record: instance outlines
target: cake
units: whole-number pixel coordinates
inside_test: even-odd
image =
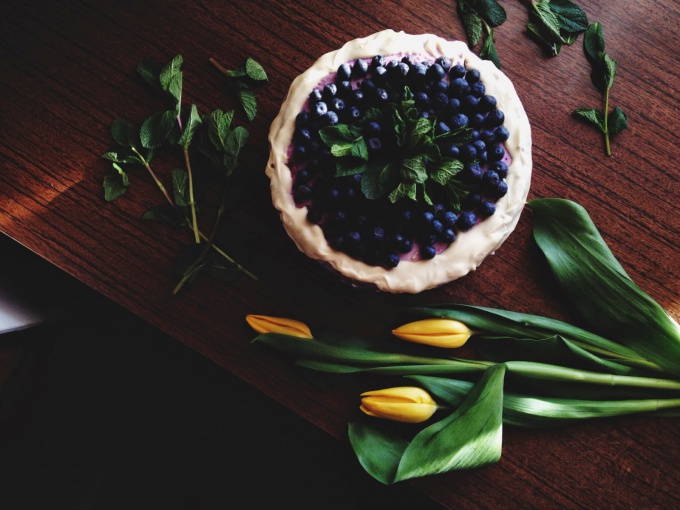
[[[462,41],[449,41],[432,34],[414,35],[387,30],[350,42],[320,58],[294,80],[269,133],[270,153],[266,171],[270,181],[273,206],[279,211],[284,228],[302,253],[328,266],[356,285],[368,285],[391,293],[416,293],[448,283],[476,269],[486,257],[495,252],[515,228],[527,198],[531,177],[531,132],[527,116],[511,81],[489,61],[479,59]]]

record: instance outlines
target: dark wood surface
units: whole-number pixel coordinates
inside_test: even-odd
[[[0,231],[256,387],[344,442],[347,422],[359,418],[358,393],[366,388],[351,379],[323,391],[303,380],[273,354],[250,344],[253,334],[243,319],[249,312],[302,319],[312,327],[373,335],[390,327],[397,306],[436,301],[461,302],[571,319],[531,238],[531,213],[526,209],[514,234],[477,272],[441,288],[416,295],[389,295],[351,288],[299,254],[285,234],[270,202],[264,170],[268,150],[266,134],[292,79],[322,54],[350,40],[387,28],[414,33],[431,32],[454,40],[464,36],[454,3],[428,0],[395,2],[163,1],[66,0],[55,2],[5,0],[0,13]],[[495,31],[499,55],[528,112],[533,132],[534,173],[530,197],[565,197],[585,206],[613,251],[634,280],[676,318],[680,317],[678,250],[680,208],[679,87],[680,8],[675,0],[650,2],[580,0],[591,21],[603,22],[608,52],[620,65],[610,100],[627,113],[631,127],[613,140],[613,157],[605,158],[602,140],[594,130],[569,116],[576,107],[600,107],[602,98],[592,85],[580,42],[549,59],[524,33],[528,6],[523,2],[502,2],[509,20]],[[234,69],[253,56],[267,71],[271,80],[258,92],[259,113],[247,126],[251,136],[243,159],[249,175],[246,204],[229,219],[250,250],[243,261],[259,278],[226,283],[203,278],[176,296],[170,294],[178,278],[172,271],[180,249],[191,240],[189,231],[177,231],[140,219],[146,209],[163,201],[150,179],[140,171],[124,198],[109,204],[103,200],[102,180],[110,166],[99,156],[111,147],[109,124],[120,116],[138,122],[159,105],[133,74],[137,62],[146,55],[165,62],[182,53],[186,105],[193,101],[203,111],[236,108],[210,58]],[[447,507],[671,508],[680,506],[680,484],[678,470],[680,421],[669,419],[629,418],[582,424],[558,431],[505,430],[502,460],[492,467],[415,481],[415,485]],[[168,170],[160,158],[157,171],[166,178]]]

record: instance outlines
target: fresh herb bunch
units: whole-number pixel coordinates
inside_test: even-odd
[[[616,107],[610,112],[609,105],[609,97],[616,73],[618,63],[605,52],[605,42],[603,30],[601,23],[597,22],[588,27],[584,36],[583,45],[585,55],[592,67],[591,80],[594,85],[604,96],[604,103],[603,110],[592,108],[578,108],[572,113],[575,117],[596,127],[604,134],[606,156],[611,156],[610,138],[628,127],[627,117],[621,108]]]
[[[420,340],[431,336],[438,342],[428,344],[396,343],[390,338],[360,338],[325,331],[303,339],[272,328],[254,340],[292,357],[296,365],[312,371],[336,374],[365,373],[392,377],[403,376],[432,395],[439,409],[433,416],[434,423],[417,428],[389,427],[382,421],[358,421],[349,424],[349,438],[357,457],[368,473],[384,484],[459,469],[476,468],[498,461],[502,450],[502,424],[532,428],[564,426],[579,420],[638,414],[680,416],[680,326],[627,275],[605,243],[585,210],[576,203],[560,199],[539,199],[528,202],[534,217],[534,237],[568,302],[592,331],[550,318],[504,310],[465,305],[441,304],[400,309],[399,321],[412,320],[409,331],[421,328]],[[470,330],[469,342],[481,360],[450,356],[450,349],[440,346],[441,331],[433,331],[432,320],[437,324],[448,321]]]
[[[130,166],[143,166],[164,196],[166,202],[149,210],[144,214],[143,219],[162,221],[175,227],[189,227],[194,233],[194,245],[186,248],[193,255],[184,258],[180,271],[182,277],[174,292],[178,292],[182,286],[204,272],[230,279],[237,274],[253,275],[214,244],[218,227],[226,209],[226,203],[240,154],[248,139],[248,132],[243,126],[233,126],[234,112],[217,110],[202,116],[194,103],[185,111],[182,99],[183,89],[182,56],[178,55],[164,65],[151,59],[143,59],[137,66],[137,72],[150,88],[165,100],[167,107],[150,115],[137,127],[125,119],[115,119],[111,126],[111,134],[117,146],[101,156],[112,162],[113,170],[104,178],[104,200],[111,201],[121,198],[131,184],[129,174]],[[222,184],[221,202],[211,234],[207,237],[199,230],[196,185],[197,170],[206,175],[213,174]],[[169,171],[171,186],[170,192],[150,164],[158,149],[165,149],[181,155],[183,166]],[[251,87],[242,77],[258,81],[266,80],[266,73],[254,60],[248,59],[245,67],[248,71],[234,71],[234,76],[228,76],[230,81],[237,80],[239,91]],[[243,92],[240,96],[250,119],[256,114],[256,103],[248,98],[255,93],[251,89],[249,94]],[[213,258],[213,252],[221,255],[220,259]]]
[[[476,47],[481,40],[482,44],[479,53],[480,58],[492,61],[498,69],[501,69],[501,63],[494,42],[494,29],[504,23],[507,18],[506,10],[495,0],[457,0],[457,9],[465,30],[470,48]]]
[[[563,45],[572,45],[577,39],[579,34],[585,31],[588,27],[588,18],[584,11],[577,5],[569,0],[540,0],[536,2],[531,0],[531,9],[529,13],[529,21],[526,26],[527,33],[552,56],[558,55]]]
[[[464,164],[460,160],[443,156],[440,146],[443,142],[455,140],[461,142],[470,136],[470,128],[464,128],[438,133],[435,126],[436,119],[419,116],[415,100],[410,90],[407,86],[397,101],[387,103],[385,111],[375,108],[368,112],[358,125],[338,124],[322,128],[319,133],[322,140],[329,148],[336,161],[336,177],[362,174],[361,191],[371,201],[386,196],[393,205],[405,197],[414,201],[422,200],[430,206],[434,203],[430,195],[435,190],[446,196],[448,207],[458,210],[467,191],[459,176]],[[389,127],[386,131],[394,134],[393,140],[386,141],[388,158],[372,158],[362,128],[376,118]]]

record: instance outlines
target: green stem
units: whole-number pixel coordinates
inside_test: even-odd
[[[148,162],[134,146],[130,148],[140,159],[148,172],[158,187],[165,197],[168,202],[174,207],[174,204],[172,200],[164,186],[160,180],[156,175]]]
[[[603,128],[605,139],[606,155],[611,156],[610,140],[609,135],[608,124],[609,102],[609,94],[610,88],[608,87],[605,92],[604,110]]]
[[[192,230],[194,231],[195,241],[198,245],[200,242],[200,238],[197,220],[195,205],[194,193],[193,186],[193,178],[189,154],[188,146],[185,145],[183,148],[184,157],[187,171],[188,178],[189,196],[189,202],[191,213]]]

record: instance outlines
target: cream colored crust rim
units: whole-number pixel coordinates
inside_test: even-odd
[[[353,280],[375,285],[379,290],[395,293],[417,293],[459,278],[476,269],[486,257],[494,252],[515,229],[528,195],[532,170],[530,125],[524,109],[511,81],[489,61],[480,60],[462,41],[449,41],[432,34],[415,35],[386,30],[369,36],[351,41],[339,49],[323,55],[312,66],[293,81],[288,94],[270,128],[269,139],[271,150],[266,172],[270,179],[273,204],[280,212],[284,227],[299,249],[309,257],[326,262],[343,275]],[[390,269],[368,265],[331,248],[326,241],[321,228],[306,220],[307,207],[297,208],[291,194],[292,176],[287,164],[287,151],[293,135],[295,118],[304,105],[310,93],[324,77],[336,71],[340,64],[356,59],[399,53],[419,54],[435,58],[445,55],[456,64],[464,62],[468,69],[479,69],[487,93],[496,97],[499,109],[505,113],[505,124],[511,135],[505,146],[512,158],[507,177],[508,193],[497,202],[495,214],[481,222],[468,232],[460,233],[456,241],[432,260],[402,261],[396,268]]]

